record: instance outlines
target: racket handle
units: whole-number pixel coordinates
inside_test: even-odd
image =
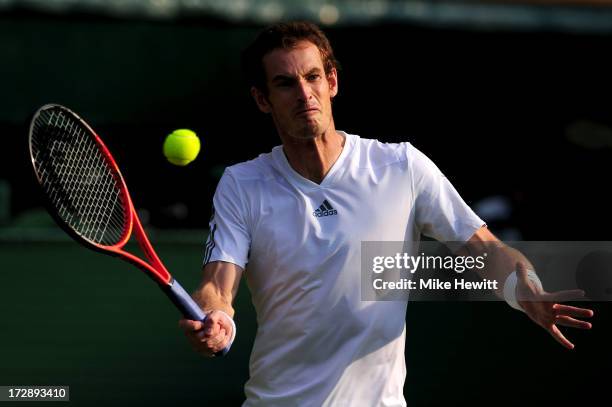
[[[192,298],[175,279],[168,285],[161,286],[170,299],[181,312],[185,318],[192,320],[201,321],[203,322],[206,318],[206,316],[199,306],[195,302]]]
[[[162,289],[181,312],[185,318],[204,322],[206,319],[206,315],[192,298],[176,280],[174,280],[168,285],[162,285]],[[223,356],[227,354],[231,346],[231,342],[226,348],[221,351],[216,353],[215,356]]]

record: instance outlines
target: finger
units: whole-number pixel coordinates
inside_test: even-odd
[[[203,328],[203,323],[200,321],[184,319],[180,319],[178,323],[180,328],[184,330],[185,331],[197,331]]]
[[[567,305],[559,304],[554,304],[552,308],[554,309],[557,315],[566,315],[575,317],[586,318],[591,318],[594,314],[593,310],[589,309],[576,307]]]
[[[196,332],[194,336],[198,342],[205,343],[207,344],[212,342],[218,340],[217,338],[222,334],[223,329],[222,328],[217,332],[213,333],[209,333],[205,330],[203,330]]]
[[[188,335],[187,337],[189,342],[191,346],[196,352],[201,354],[205,356],[211,356],[211,352],[212,353],[207,345],[204,341],[200,339],[199,334],[200,336],[201,332],[199,332],[194,335]]]
[[[215,353],[221,351],[225,347],[227,342],[229,342],[225,339],[228,337],[224,336],[221,336],[223,337],[218,337],[209,341],[208,340],[205,344],[206,346],[211,352]]]
[[[207,337],[202,331],[196,332],[196,334],[189,338],[191,344],[195,351],[203,355],[208,357],[213,356],[218,351],[220,346],[219,344],[223,342],[223,335],[221,338],[217,337]]]
[[[208,347],[212,343],[217,340],[217,335],[212,335],[208,334],[205,330],[201,330],[187,335],[195,346],[203,346]]]
[[[546,301],[555,302],[562,302],[579,299],[584,298],[585,292],[582,290],[574,289],[576,290],[567,290],[550,293],[543,295],[546,297]]]
[[[209,336],[215,336],[219,333],[220,325],[219,323],[212,320],[211,318],[207,318],[204,323],[203,325],[203,329],[206,335]]]
[[[549,332],[560,344],[570,350],[574,349],[574,345],[568,340],[565,337],[561,332],[556,325],[553,324]]]
[[[592,325],[591,323],[585,321],[581,321],[568,316],[560,315],[555,318],[555,324],[573,328],[584,329],[591,329]]]
[[[231,323],[228,320],[229,316],[223,312],[219,311],[220,310],[216,310],[207,315],[209,316],[208,317],[211,321],[216,323],[223,327],[227,330],[231,327]]]
[[[207,322],[214,323],[218,325],[219,329],[224,329],[226,333],[226,336],[231,336],[233,332],[234,327],[231,320],[231,317],[224,313],[219,311],[212,311],[208,316]]]
[[[205,357],[214,357],[215,350],[211,349],[205,341],[208,337],[204,331],[204,325],[202,322],[193,320],[181,319],[179,321],[179,325],[183,330],[192,348],[198,353]]]
[[[216,345],[216,344],[224,339],[225,335],[225,331],[222,327],[217,334],[208,336],[208,334],[205,338],[204,341],[210,346]]]
[[[213,351],[215,352],[220,350],[224,347],[222,345],[226,342],[227,336],[227,332],[223,329],[221,329],[219,335],[216,336],[206,341],[207,346]]]

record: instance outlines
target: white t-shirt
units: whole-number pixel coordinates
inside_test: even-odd
[[[250,361],[250,378],[245,386],[246,406],[404,406],[403,389],[406,372],[404,354],[406,301],[362,301],[360,285],[360,250],[362,241],[418,241],[421,233],[442,241],[466,241],[484,223],[465,203],[447,179],[431,161],[409,143],[387,144],[340,132],[346,139],[342,152],[320,185],[300,176],[289,164],[280,145],[253,160],[227,168],[217,188],[213,202],[215,211],[210,223],[211,231],[205,252],[205,262],[224,261],[246,268],[245,273],[257,314],[258,329]]]

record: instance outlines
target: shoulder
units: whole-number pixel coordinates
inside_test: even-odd
[[[414,148],[409,142],[393,143],[387,143],[374,139],[362,138],[358,136],[351,136],[355,138],[357,156],[360,167],[372,168],[381,167],[397,164],[402,166],[408,162],[412,154]]]
[[[257,158],[226,167],[224,172],[217,185],[214,200],[215,209],[218,210],[224,208],[226,212],[231,211],[236,217],[239,214],[245,214],[248,218],[250,213],[251,201],[256,200],[261,194],[272,173],[271,168],[271,153],[260,154]]]
[[[239,184],[246,184],[259,181],[265,181],[273,176],[272,153],[264,153],[253,159],[232,165],[225,169],[224,177],[229,177]]]

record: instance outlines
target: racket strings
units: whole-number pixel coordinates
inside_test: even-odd
[[[52,108],[41,111],[33,124],[31,135],[32,158],[40,182],[61,219],[81,236],[95,243],[109,246],[120,242],[125,234],[128,223],[128,216],[119,174],[111,167],[95,138],[81,122],[68,113],[56,108]]]

